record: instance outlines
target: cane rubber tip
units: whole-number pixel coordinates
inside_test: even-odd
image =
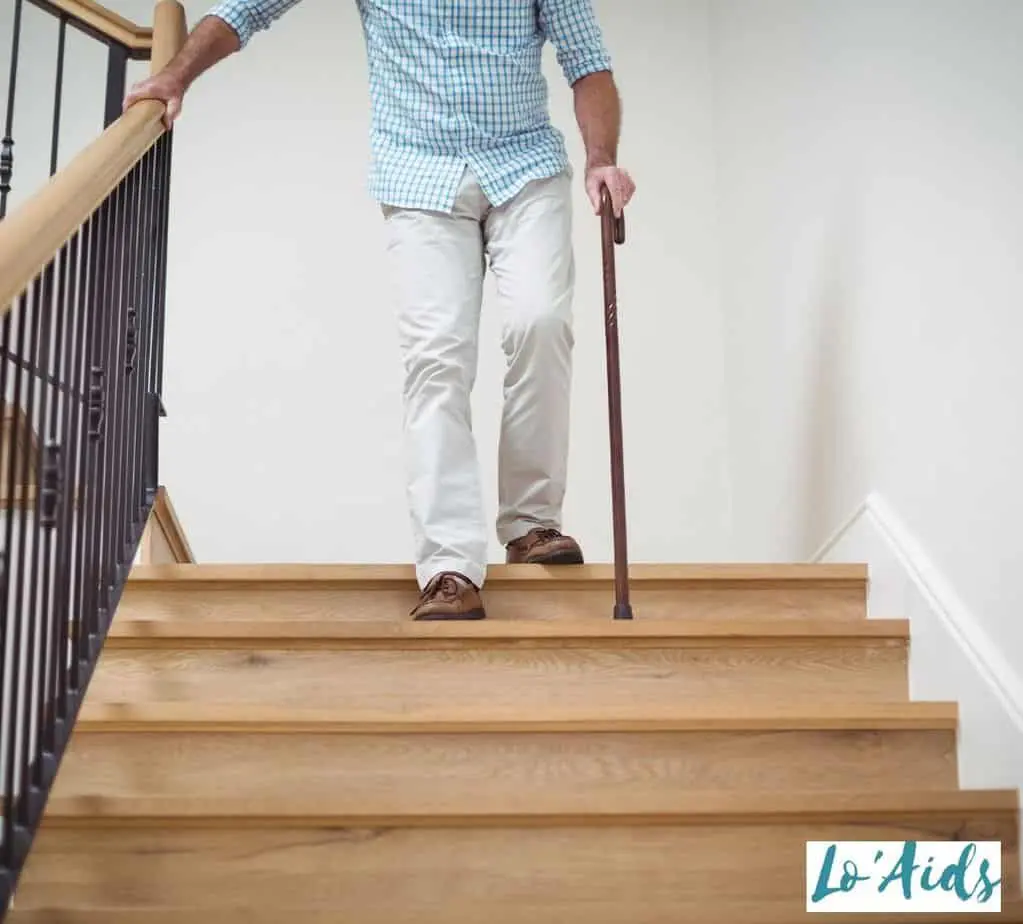
[[[630,604],[616,604],[614,608],[614,614],[613,618],[616,620],[633,620],[633,612]]]

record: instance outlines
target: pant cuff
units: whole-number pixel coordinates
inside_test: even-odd
[[[538,528],[553,528],[560,529],[560,525],[552,520],[543,521],[522,519],[502,526],[498,529],[498,540],[502,546],[506,546],[510,543],[522,538],[531,531]]]
[[[486,575],[486,565],[474,564],[464,560],[448,559],[437,559],[422,563],[416,565],[416,575],[420,589],[424,588],[434,576],[443,572],[455,572],[463,575],[478,588],[482,588]]]

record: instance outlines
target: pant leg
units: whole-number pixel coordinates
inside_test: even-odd
[[[572,310],[575,274],[572,235],[571,180],[568,172],[551,179],[533,182],[510,202],[489,212],[485,226],[485,240],[503,314],[503,347],[507,363],[499,454],[499,506],[496,534],[503,545],[515,540],[537,526],[560,528],[566,486],[573,345]]]
[[[452,215],[416,210],[386,208],[388,252],[397,295],[398,332],[404,368],[404,449],[417,578],[421,587],[440,571],[458,571],[482,587],[487,559],[487,532],[476,448],[471,426],[470,394],[476,375],[478,331],[485,267],[480,219],[486,202],[477,182],[467,173]]]

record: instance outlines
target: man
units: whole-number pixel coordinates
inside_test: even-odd
[[[595,213],[606,185],[618,215],[636,190],[630,176],[616,165],[621,104],[591,0],[357,0],[366,43],[373,110],[371,192],[382,207],[397,291],[399,336],[405,369],[404,397],[407,482],[421,598],[412,615],[417,619],[480,619],[485,615],[480,593],[486,573],[487,535],[476,452],[470,422],[470,395],[476,371],[478,325],[486,265],[493,272],[504,317],[503,346],[507,362],[499,456],[498,536],[511,563],[572,564],[584,561],[578,542],[560,532],[568,453],[574,271],[570,176],[563,135],[551,125],[540,53],[548,40],[574,93],[576,115],[586,152],[585,186]],[[184,94],[198,76],[266,29],[299,0],[221,0],[192,32],[182,50],[164,71],[132,88],[125,105],[150,97],[166,102],[168,124],[179,115]]]

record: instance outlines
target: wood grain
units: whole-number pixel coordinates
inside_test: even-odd
[[[556,703],[608,707],[626,700],[635,707],[695,701],[747,702],[753,697],[766,702],[792,701],[811,696],[818,702],[899,702],[908,699],[907,645],[897,640],[855,640],[822,646],[811,640],[780,640],[771,645],[724,641],[717,646],[609,649],[460,648],[449,650],[229,650],[105,650],[88,694],[92,703],[152,702],[233,703],[286,707],[331,703],[345,709],[400,712],[468,702],[528,710],[545,709]]]
[[[959,711],[955,703],[930,702],[886,703],[753,702],[741,704],[681,702],[644,706],[628,701],[597,707],[589,702],[574,706],[559,700],[532,714],[517,704],[500,710],[488,701],[471,701],[410,710],[373,712],[361,703],[354,711],[334,704],[296,707],[166,703],[85,703],[75,727],[78,735],[131,732],[177,732],[225,734],[436,734],[588,732],[673,731],[737,731],[956,730]]]
[[[136,581],[134,575],[151,569],[139,567],[134,570],[121,602],[120,618],[162,620],[319,621],[407,622],[419,595],[413,581],[311,581],[307,583],[244,582]],[[660,579],[634,582],[631,594],[637,621],[672,619],[739,620],[863,620],[866,614],[865,588],[862,584],[797,582],[763,586],[736,581],[674,582]],[[489,622],[508,620],[595,620],[609,623],[613,592],[611,580],[562,581],[549,583],[525,578],[487,581],[483,594]]]
[[[149,52],[152,46],[153,30],[147,27],[141,26],[92,0],[48,0],[49,4],[66,15],[72,20],[80,23],[120,44],[124,45],[137,56]]]
[[[794,899],[735,901],[721,895],[701,900],[645,899],[632,907],[621,900],[587,908],[581,901],[570,908],[565,905],[532,907],[519,900],[511,907],[486,907],[487,924],[600,924],[702,924],[721,921],[730,924],[812,924],[820,920],[819,915],[805,914],[803,901]],[[282,919],[294,924],[335,924],[346,919],[342,910],[294,907],[285,910],[256,907],[237,908],[223,907],[210,914],[200,907],[186,905],[169,909],[122,909],[102,907],[85,910],[68,910],[58,907],[47,910],[13,910],[10,919],[13,924],[281,924]],[[359,908],[359,924],[431,924],[476,924],[480,916],[478,910],[467,910],[463,916],[459,907],[450,909],[451,917],[443,917],[440,911],[432,908],[425,911],[390,907],[383,911],[365,907]],[[986,913],[983,921],[1023,922],[1023,901],[1002,901],[1002,913]],[[962,913],[929,914],[915,912],[910,919],[913,924],[963,924]],[[827,924],[863,924],[864,915],[828,914]]]
[[[155,75],[163,71],[184,45],[188,33],[186,16],[184,8],[178,0],[157,0],[154,11],[154,25],[150,66],[150,74]]]
[[[308,583],[313,582],[378,584],[415,581],[414,570],[409,564],[207,564],[203,565],[163,565],[141,570],[131,578],[135,582],[243,583]],[[857,564],[699,564],[638,563],[630,565],[630,580],[642,582],[660,581],[674,583],[686,582],[707,583],[736,582],[745,584],[810,583],[831,583],[864,585],[867,579],[866,566]],[[574,585],[596,581],[611,583],[613,579],[613,564],[597,564],[566,566],[505,565],[489,565],[487,584],[506,582],[540,584],[547,587],[568,584]]]
[[[50,797],[46,813],[50,827],[149,826],[199,828],[317,828],[325,825],[346,827],[401,828],[507,827],[512,828],[706,825],[841,823],[869,823],[878,818],[905,821],[931,818],[994,815],[1015,819],[1020,807],[1016,790],[875,791],[857,790],[814,792],[812,800],[797,790],[728,792],[679,790],[663,793],[623,785],[612,802],[586,790],[554,794],[542,788],[521,787],[495,794],[458,793],[451,800],[432,795],[427,800],[396,790],[381,791],[371,802],[339,787],[325,800],[295,788],[286,798],[270,804],[261,799],[184,797],[134,796],[130,795]]]
[[[228,732],[193,731],[101,732],[79,728],[64,760],[53,797],[114,798],[121,796],[216,800],[242,799],[267,806],[281,804],[296,790],[311,798],[330,800],[340,785],[354,803],[371,803],[398,792],[403,804],[498,796],[522,788],[543,788],[550,798],[569,798],[581,790],[613,803],[622,786],[667,794],[679,791],[812,791],[898,788],[904,785],[909,767],[912,783],[918,790],[948,790],[957,787],[955,731],[945,728],[910,730],[823,730],[794,728],[711,730],[681,727],[674,731],[606,730],[595,720],[592,731],[580,722],[567,731],[552,730],[537,722],[533,730],[473,730],[357,731],[329,732],[320,727],[280,733],[235,728]]]
[[[170,562],[175,560],[174,552],[167,540],[162,528],[155,521],[151,515],[145,526],[139,545],[137,561],[141,564],[151,564],[157,562]]]
[[[408,827],[318,826],[239,829],[153,826],[137,828],[88,824],[75,831],[47,822],[24,876],[19,906],[26,910],[59,902],[79,907],[136,909],[194,906],[198,897],[212,922],[220,908],[332,910],[339,920],[365,922],[415,921],[442,924],[477,921],[483,908],[510,921],[582,922],[587,921],[676,922],[680,907],[703,913],[699,921],[726,920],[731,904],[786,902],[795,911],[804,891],[803,862],[806,840],[1001,839],[1006,893],[1018,896],[1018,843],[1011,815],[999,808],[948,802],[927,813],[886,814],[874,798],[872,810],[840,815],[806,808],[806,802],[826,802],[820,794],[803,801],[796,819],[759,815],[719,826],[705,813],[705,821],[651,826],[628,824],[527,827]]]
[[[140,557],[136,568],[161,564],[184,563],[194,562],[194,556],[182,526],[172,505],[167,490],[163,487],[159,487],[140,545]]]
[[[510,647],[556,648],[577,647],[635,648],[644,647],[696,647],[720,645],[723,640],[740,640],[747,645],[774,644],[780,639],[813,640],[823,646],[848,640],[887,639],[909,641],[909,623],[905,620],[712,620],[700,619],[614,621],[610,620],[499,620],[476,622],[365,622],[301,620],[280,621],[256,620],[137,619],[119,614],[112,625],[107,644],[112,649],[200,649],[214,647],[271,647],[290,650],[306,648],[327,649],[411,648]]]

